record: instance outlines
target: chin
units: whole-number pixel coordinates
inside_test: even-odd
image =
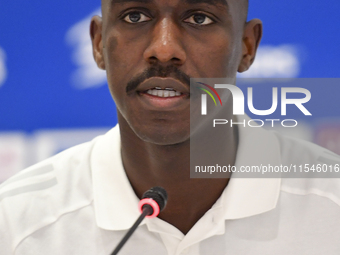
[[[144,142],[157,145],[176,145],[190,140],[190,118],[185,115],[181,114],[174,116],[154,116],[151,118],[142,114],[132,116],[124,116],[118,110],[118,120],[121,130],[124,130],[128,136],[132,139],[139,139]],[[181,118],[177,116],[183,116]]]
[[[190,138],[190,128],[188,127],[184,128],[177,125],[176,127],[172,127],[169,125],[156,125],[154,126],[150,126],[145,129],[147,130],[141,129],[134,129],[135,134],[142,140],[149,143],[157,145],[164,145],[162,146],[171,145],[175,145],[187,142]]]

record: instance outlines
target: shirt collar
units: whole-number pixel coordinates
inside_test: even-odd
[[[224,191],[221,197],[221,202],[224,209],[224,215],[225,219],[234,219],[247,217],[263,213],[271,210],[275,208],[280,194],[281,178],[261,178],[260,174],[256,176],[258,178],[245,178],[245,175],[240,173],[233,173],[227,187]],[[251,119],[247,116],[238,117],[238,122],[245,121],[246,125],[239,125],[239,141],[235,165],[237,170],[242,166],[255,166],[266,165],[277,166],[281,165],[280,146],[278,140],[273,132],[270,132],[258,127],[251,127],[246,124]]]
[[[119,126],[118,125],[106,134],[98,139],[94,146],[91,158],[91,166],[93,182],[94,201],[94,205],[97,225],[102,229],[111,230],[122,230],[130,228],[134,222],[139,216],[139,212],[137,208],[139,200],[135,194],[124,171],[121,155],[121,151]]]
[[[135,194],[124,171],[121,157],[120,134],[118,125],[105,135],[99,138],[96,142],[93,149],[91,157],[91,165],[93,181],[94,205],[97,225],[102,229],[111,230],[124,230],[130,228],[135,221],[139,216],[139,212],[137,206],[139,199]],[[231,179],[227,187],[214,206],[223,208],[223,212],[221,216],[225,219],[237,219],[259,214],[266,212],[275,208],[278,200],[280,189],[281,179],[246,178],[242,178],[237,174],[233,174]],[[279,144],[275,135],[260,128],[241,127],[239,129],[239,142],[235,166],[238,168],[245,165],[253,165],[266,164],[277,165],[281,164],[280,157]],[[246,123],[249,118],[245,117]],[[144,220],[141,224],[145,224]]]

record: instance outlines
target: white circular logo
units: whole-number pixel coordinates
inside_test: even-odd
[[[106,84],[106,72],[98,68],[93,58],[92,51],[92,46],[91,39],[89,35],[89,26],[91,19],[92,15],[101,15],[101,11],[99,7],[98,9],[88,16],[75,24],[67,31],[66,38],[66,42],[73,47],[72,59],[77,68],[72,74],[71,81],[72,85],[79,89],[85,89],[95,87],[99,87]]]
[[[0,49],[0,88],[3,85],[6,79],[7,75],[7,71],[5,63],[6,57],[4,50],[1,47]]]

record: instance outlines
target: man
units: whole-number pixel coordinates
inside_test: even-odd
[[[119,254],[338,254],[340,250],[338,239],[340,232],[340,190],[337,180],[320,180],[240,179],[234,178],[190,179],[190,140],[194,134],[190,134],[190,98],[192,94],[189,78],[235,78],[237,72],[246,71],[252,63],[262,34],[262,26],[259,20],[247,21],[247,0],[102,0],[102,17],[93,17],[90,29],[94,58],[99,68],[106,70],[110,90],[117,107],[119,125],[105,135],[85,144],[74,147],[26,170],[4,183],[0,190],[0,246],[3,254],[110,254],[114,248],[138,216],[137,203],[145,191],[154,186],[162,186],[168,191],[169,200],[166,208],[157,218],[144,221]],[[212,157],[226,165],[253,164],[252,160],[264,161],[272,163],[301,163],[302,158],[312,162],[338,162],[337,156],[318,147],[293,140],[286,140],[277,134],[231,127],[217,145],[224,150]],[[264,149],[258,146],[258,139],[264,144]],[[301,158],[295,157],[296,151]]]
[[[122,155],[125,171],[138,197],[152,186],[164,186],[170,195],[178,200],[170,200],[161,218],[175,226],[183,233],[187,233],[203,214],[213,205],[224,189],[228,180],[224,179],[208,180],[191,180],[188,173],[190,136],[189,87],[190,77],[235,77],[237,70],[246,71],[254,59],[255,52],[261,36],[261,24],[259,20],[254,20],[246,24],[247,10],[247,1],[232,1],[228,3],[224,1],[160,1],[136,3],[135,1],[103,1],[103,18],[95,17],[91,25],[91,36],[93,41],[94,57],[99,67],[107,71],[109,88],[117,106],[122,144]],[[172,90],[182,95],[168,98],[148,96],[147,92],[157,87]],[[230,143],[230,163],[234,163],[237,145]],[[208,191],[205,196],[199,193],[203,186]]]

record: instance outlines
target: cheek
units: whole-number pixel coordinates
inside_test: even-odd
[[[105,42],[105,57],[106,55],[105,62],[106,68],[108,75],[112,82],[124,82],[124,79],[131,78],[134,73],[133,72],[136,68],[140,62],[140,59],[142,55],[139,51],[138,53],[139,48],[136,44],[136,40],[131,40],[118,31],[113,30],[108,36]]]
[[[216,56],[215,61],[219,63],[220,64],[215,65],[218,71],[220,76],[215,76],[218,77],[230,77],[234,78],[236,75],[238,68],[240,60],[241,52],[241,44],[236,38],[236,36],[232,36],[233,39],[228,39],[227,43],[222,44],[216,47],[213,54]]]
[[[114,35],[110,35],[107,39],[106,41],[105,48],[105,63],[109,78],[110,76],[110,79],[113,74],[115,76],[115,72],[119,72],[119,69],[126,69],[126,65],[123,60],[127,59],[124,56],[125,54],[123,45],[125,44],[119,40],[119,36]]]
[[[135,51],[132,51],[131,48],[136,49],[136,47],[130,46],[131,42],[129,42],[123,39],[122,40],[123,36],[115,32],[111,32],[105,41],[105,47],[104,51],[106,72],[109,86],[112,96],[118,107],[120,104],[120,102],[125,95],[126,85],[135,74],[136,70],[136,66],[140,63],[138,56]]]
[[[109,89],[112,96],[118,108],[122,108],[122,100],[120,100],[124,95],[125,92],[124,87],[124,78],[123,80],[124,75],[117,75],[124,73],[127,67],[124,61],[123,54],[119,54],[121,46],[117,36],[113,35],[109,35],[105,40],[104,49],[105,64]]]
[[[197,74],[201,77],[210,78],[217,78],[229,76],[234,76],[238,67],[236,65],[238,57],[238,51],[234,42],[229,40],[228,38],[219,38],[214,40],[200,44],[200,47],[195,48],[190,48],[190,55],[192,60],[192,64],[199,73]],[[201,52],[201,54],[197,54],[197,52]]]

